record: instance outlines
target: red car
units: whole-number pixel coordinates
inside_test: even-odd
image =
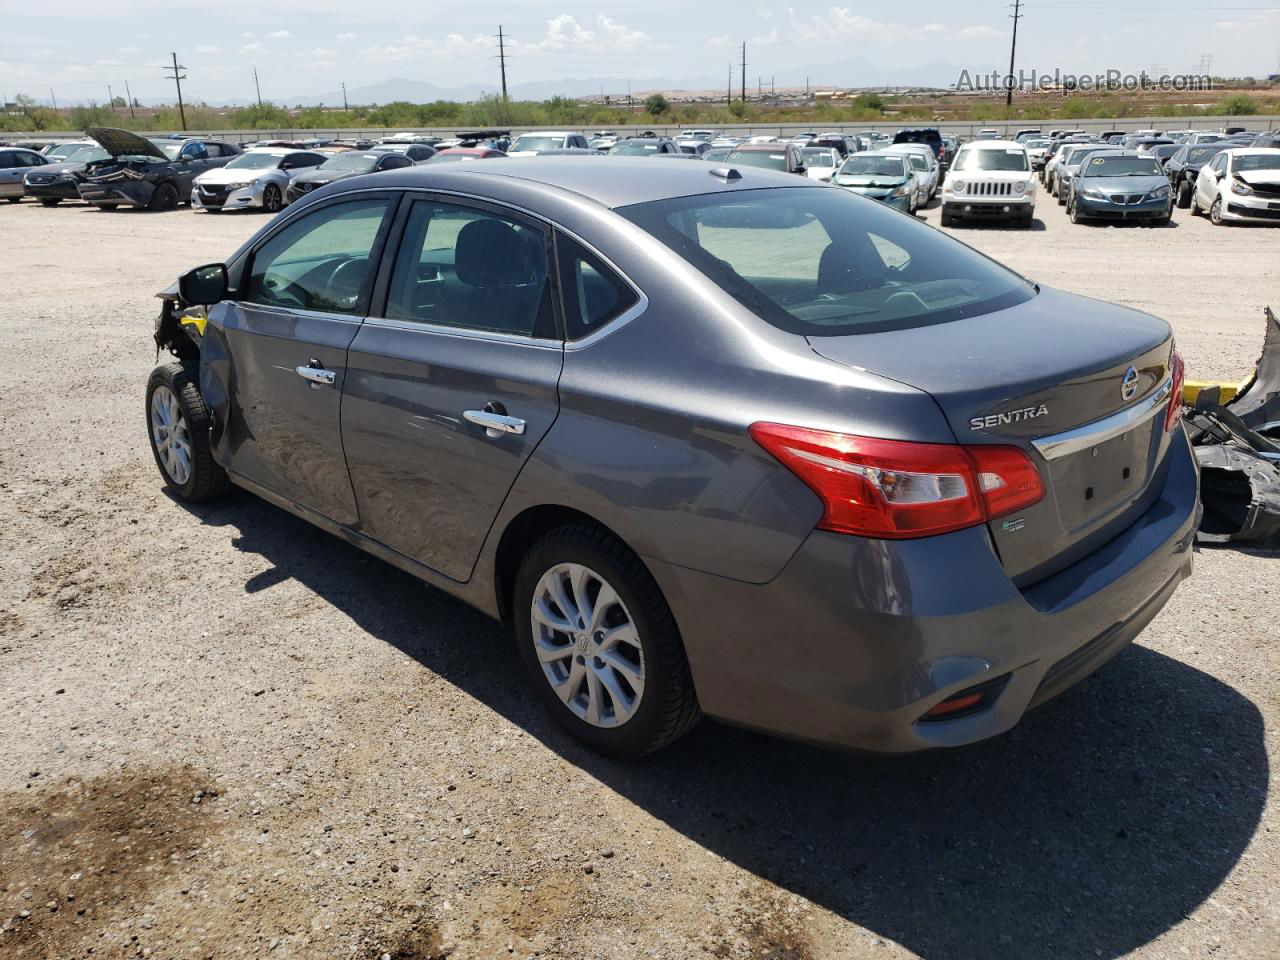
[[[479,147],[455,147],[438,151],[435,155],[428,159],[425,163],[437,163],[502,158],[508,157],[505,152],[491,148]]]

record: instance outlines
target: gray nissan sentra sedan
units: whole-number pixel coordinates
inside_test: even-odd
[[[225,262],[193,269],[165,294],[155,338],[178,358],[151,374],[146,397],[149,438],[167,484],[189,502],[241,486],[510,624],[538,695],[569,732],[601,751],[634,756],[670,743],[702,714],[787,736],[886,753],[967,744],[1010,730],[1026,712],[1095,670],[1142,631],[1190,571],[1198,507],[1196,467],[1179,418],[1182,367],[1167,324],[1144,313],[1039,287],[909,216],[838,188],[755,167],[533,157],[496,164],[428,165],[335,182],[285,210]]]

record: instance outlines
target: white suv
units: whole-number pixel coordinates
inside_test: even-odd
[[[1033,218],[1036,195],[1035,181],[1026,147],[1014,141],[986,140],[972,142],[961,147],[949,169],[942,191],[941,225],[949,226],[961,218],[1006,219],[1028,228]]]
[[[510,146],[507,156],[532,156],[547,150],[573,148],[588,149],[589,143],[585,135],[581,133],[558,131],[539,131],[520,134]]]

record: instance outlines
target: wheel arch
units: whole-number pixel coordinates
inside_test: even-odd
[[[585,524],[602,530],[639,555],[627,541],[614,530],[596,518],[578,509],[558,504],[541,504],[526,508],[511,519],[503,530],[494,554],[493,568],[494,598],[499,619],[505,623],[510,619],[512,595],[521,560],[527,553],[532,544],[545,534],[559,527],[572,524]]]

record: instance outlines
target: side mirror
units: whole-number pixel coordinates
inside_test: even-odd
[[[224,264],[218,263],[198,267],[181,276],[178,282],[180,296],[187,305],[199,305],[208,306],[222,301],[226,297],[228,284],[227,268]]]

